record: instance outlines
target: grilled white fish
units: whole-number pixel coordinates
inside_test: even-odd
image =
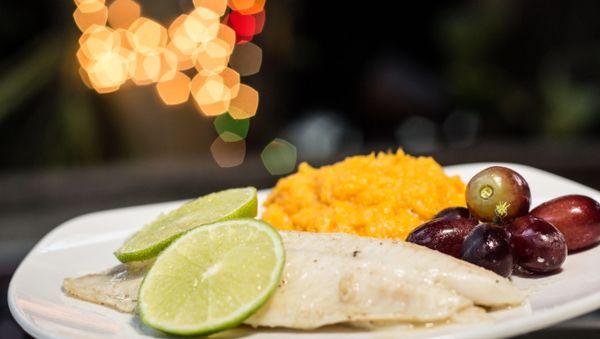
[[[401,241],[383,240],[344,234],[331,234],[300,232],[281,232],[286,252],[286,262],[281,283],[270,300],[244,323],[254,326],[281,327],[301,329],[311,329],[331,324],[344,323],[415,323],[442,322],[450,320],[458,314],[475,306],[494,307],[505,307],[521,304],[527,295],[518,289],[508,280],[489,271],[430,249]],[[64,280],[63,287],[67,293],[78,298],[112,307],[125,312],[135,312],[137,292],[148,264],[135,266],[122,265],[102,273]]]

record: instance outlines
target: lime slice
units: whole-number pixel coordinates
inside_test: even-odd
[[[144,226],[141,230],[128,240],[115,252],[115,256],[122,262],[146,260],[154,257],[180,235],[189,230],[199,226],[220,221],[238,218],[255,217],[257,212],[257,196],[256,189],[252,187],[231,189],[210,194],[186,203],[172,212],[160,216],[153,222]]]
[[[281,238],[277,231],[264,222],[253,219],[236,219],[208,225],[194,229],[175,241],[159,255],[156,261],[145,277],[139,292],[139,311],[142,321],[149,326],[165,332],[181,335],[195,335],[212,333],[236,326],[242,322],[267,301],[279,283],[284,261],[284,250]]]

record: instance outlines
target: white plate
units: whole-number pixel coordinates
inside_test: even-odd
[[[98,338],[119,337],[132,338],[153,337],[162,335],[143,326],[136,317],[65,296],[60,289],[63,278],[76,276],[105,269],[118,263],[111,253],[135,230],[161,213],[178,206],[181,202],[171,202],[92,213],[76,218],[61,225],[44,237],[32,250],[24,260],[14,275],[10,284],[8,295],[10,309],[17,322],[31,335],[41,338]],[[592,249],[568,257],[560,274],[536,279],[513,278],[518,287],[530,289],[530,309],[523,307],[497,314],[495,322],[483,324],[460,325],[410,332],[411,336],[428,336],[447,335],[464,338],[501,337],[519,334],[542,328],[592,311],[600,307],[600,245]],[[600,192],[552,174],[534,168],[513,164],[504,164],[522,174],[529,182],[533,195],[533,205],[564,194],[584,194],[600,201]],[[226,333],[232,336],[245,336],[278,338],[282,336],[310,336],[336,338],[342,333],[351,338],[389,337],[400,334],[401,329],[395,328],[374,331],[356,330],[345,327],[329,327],[319,331],[307,332],[280,330],[255,330],[243,327]],[[465,181],[480,170],[493,164],[481,163],[446,167],[447,173],[460,175]],[[258,198],[263,201],[267,192],[261,191]]]

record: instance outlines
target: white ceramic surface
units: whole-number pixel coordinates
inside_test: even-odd
[[[144,224],[152,220],[159,214],[178,206],[181,201],[118,209],[88,214],[71,220],[57,227],[40,241],[22,262],[11,281],[8,294],[8,299],[11,312],[20,325],[35,338],[141,338],[164,336],[143,326],[135,316],[125,314],[97,305],[77,300],[62,294],[61,287],[62,278],[76,276],[105,269],[118,263],[112,254],[127,237]],[[535,330],[590,312],[600,307],[600,245],[592,249],[568,257],[560,274],[534,279],[513,278],[516,285],[530,291],[529,305],[515,309],[494,314],[495,322],[466,325],[458,325],[408,332],[399,328],[371,331],[353,329],[345,327],[331,327],[311,332],[279,330],[255,330],[245,327],[222,333],[226,337],[249,336],[256,338],[306,337],[337,338],[341,333],[350,338],[384,338],[400,335],[421,337],[440,336],[458,338],[503,337]],[[513,164],[504,164],[522,174],[529,182],[533,195],[533,205],[564,194],[584,194],[600,200],[600,192],[552,174],[529,167]],[[460,175],[465,182],[478,171],[492,164],[480,163],[446,167],[447,173]],[[261,190],[259,197],[263,201],[267,192]]]

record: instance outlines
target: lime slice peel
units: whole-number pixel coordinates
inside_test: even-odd
[[[188,202],[176,209],[166,214],[161,215],[154,221],[146,225],[137,233],[123,244],[114,254],[122,262],[140,261],[152,258],[157,255],[172,242],[186,232],[197,227],[215,222],[239,218],[254,218],[257,213],[257,196],[256,189],[252,187],[225,190],[209,194]]]
[[[284,248],[279,233],[269,225],[261,221],[253,219],[236,219],[208,225],[194,229],[173,242],[168,248],[163,251],[145,277],[139,292],[139,311],[142,321],[153,328],[169,333],[180,335],[205,335],[237,326],[256,311],[268,300],[279,284],[285,260]]]

